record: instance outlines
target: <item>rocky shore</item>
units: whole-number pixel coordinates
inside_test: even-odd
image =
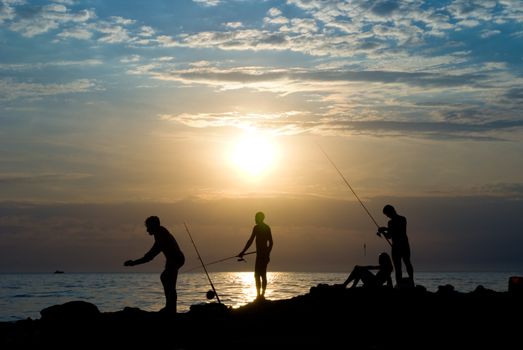
[[[479,286],[471,293],[460,293],[451,286],[441,286],[437,292],[428,292],[421,285],[414,288],[369,290],[364,288],[346,289],[322,284],[311,288],[309,293],[285,300],[261,300],[234,309],[215,303],[193,305],[189,312],[170,315],[159,312],[149,312],[129,307],[117,312],[99,312],[96,305],[81,301],[52,306],[41,311],[41,319],[0,323],[0,345],[1,349],[24,348],[144,347],[149,346],[176,349],[207,349],[211,347],[219,349],[275,349],[279,348],[314,349],[334,348],[355,349],[448,349],[520,348],[523,310],[523,292],[495,292]]]

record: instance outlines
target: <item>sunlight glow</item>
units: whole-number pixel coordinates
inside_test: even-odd
[[[251,178],[256,178],[265,174],[274,167],[277,157],[276,143],[267,136],[255,131],[247,134],[242,138],[236,141],[231,152],[231,161],[235,168],[239,170],[242,174]]]
[[[245,299],[243,303],[248,302],[255,300],[256,296],[256,287],[254,278],[254,274],[251,272],[237,272],[235,274],[239,280],[241,287],[242,292],[241,292]]]

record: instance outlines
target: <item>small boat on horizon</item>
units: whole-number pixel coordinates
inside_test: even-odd
[[[64,272],[65,271],[59,270],[55,270],[54,274],[63,274]]]

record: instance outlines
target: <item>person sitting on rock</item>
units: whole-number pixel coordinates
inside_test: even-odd
[[[391,275],[393,270],[393,266],[391,258],[387,253],[384,252],[379,255],[379,266],[364,266],[356,265],[346,280],[341,286],[345,289],[349,283],[353,282],[351,288],[355,288],[360,280],[362,281],[364,287],[376,288],[385,285],[388,287],[393,288]],[[379,270],[375,275],[371,270],[372,270]]]

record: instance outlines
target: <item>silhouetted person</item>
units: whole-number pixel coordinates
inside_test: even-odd
[[[391,258],[387,253],[381,253],[379,256],[379,266],[364,266],[356,265],[346,280],[342,285],[345,288],[350,282],[354,281],[351,288],[355,288],[359,281],[361,280],[364,287],[375,288],[385,285],[388,287],[392,287],[392,280],[391,276],[393,269]],[[369,270],[379,270],[376,274],[373,273]]]
[[[126,260],[124,266],[132,266],[146,263],[152,260],[162,251],[166,259],[165,268],[160,277],[164,289],[166,304],[162,311],[166,311],[172,313],[176,313],[177,296],[176,287],[178,272],[179,268],[185,263],[185,258],[174,236],[164,227],[160,225],[160,219],[156,216],[150,216],[145,221],[145,225],[149,234],[153,236],[155,241],[152,247],[142,258],[135,260]]]
[[[270,260],[270,255],[273,245],[273,241],[270,227],[263,222],[265,217],[264,212],[258,212],[255,216],[255,220],[256,224],[253,229],[252,233],[244,248],[238,256],[242,258],[246,251],[251,245],[254,239],[256,239],[256,259],[254,273],[257,292],[257,299],[264,298],[267,282],[267,266]]]
[[[392,255],[392,260],[394,265],[396,284],[399,285],[402,281],[402,259],[405,264],[409,279],[410,284],[414,284],[414,276],[413,267],[410,260],[410,248],[407,233],[407,221],[405,217],[398,214],[392,205],[385,205],[382,212],[390,219],[387,227],[380,227],[377,233],[380,237],[382,233],[386,238],[391,239],[392,243],[391,242],[392,247],[391,251]]]

